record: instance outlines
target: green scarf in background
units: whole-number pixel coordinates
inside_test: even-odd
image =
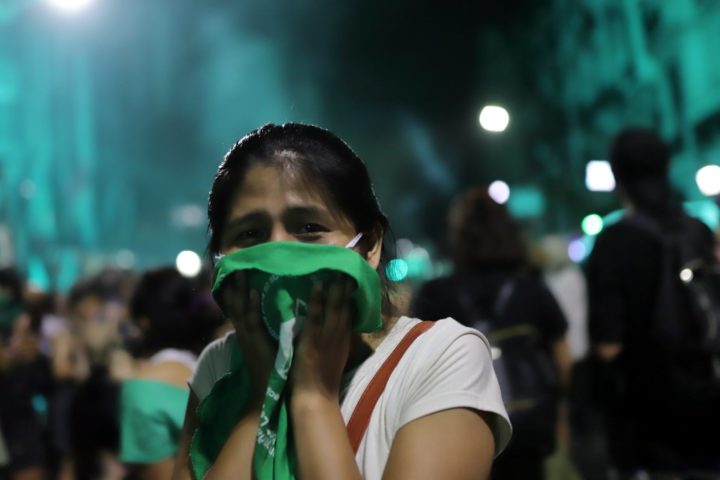
[[[278,341],[278,350],[261,411],[260,424],[256,439],[253,467],[255,476],[260,480],[293,479],[296,465],[291,435],[288,401],[285,390],[288,373],[292,365],[294,347],[293,340],[302,328],[312,287],[316,281],[329,282],[339,271],[351,277],[358,283],[352,295],[358,310],[352,327],[354,332],[371,332],[382,328],[380,282],[376,271],[357,253],[344,247],[293,242],[270,242],[235,252],[221,258],[214,269],[213,294],[218,304],[222,306],[220,290],[225,279],[233,272],[246,271],[248,286],[260,293],[262,319],[271,336]],[[199,405],[197,411],[198,427],[193,437],[191,447],[191,462],[196,478],[202,479],[217,457],[230,433],[244,413],[249,391],[249,377],[240,351],[236,343],[232,353],[230,371],[218,380],[210,393]]]

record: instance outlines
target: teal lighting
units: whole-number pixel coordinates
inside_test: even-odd
[[[386,268],[386,274],[389,280],[394,282],[398,282],[403,280],[407,277],[409,270],[408,264],[404,259],[397,259],[390,260]]]
[[[593,236],[599,234],[603,230],[604,226],[603,220],[601,216],[593,213],[586,216],[582,221],[581,226],[582,230],[586,235]]]
[[[512,215],[517,218],[531,218],[540,216],[545,212],[546,206],[546,200],[542,191],[537,187],[530,185],[524,186],[514,186],[507,204],[509,210]]]

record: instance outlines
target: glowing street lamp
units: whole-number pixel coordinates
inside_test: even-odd
[[[715,196],[720,194],[720,166],[716,165],[708,165],[699,169],[696,174],[696,182],[701,193],[706,196]]]
[[[479,122],[482,128],[491,132],[504,132],[508,125],[510,120],[509,114],[506,109],[500,106],[492,105],[487,105],[481,111],[479,117]]]
[[[176,268],[184,277],[194,277],[198,275],[202,269],[202,262],[200,256],[196,253],[190,250],[186,250],[179,253],[176,259]]]
[[[48,0],[52,5],[62,10],[69,11],[74,11],[79,10],[88,6],[93,0]]]
[[[501,180],[496,180],[489,185],[488,190],[489,195],[495,202],[499,204],[503,204],[507,202],[510,196],[511,191],[509,185],[505,182]]]

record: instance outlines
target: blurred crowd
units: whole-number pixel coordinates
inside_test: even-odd
[[[205,345],[226,331],[225,321],[211,298],[208,274],[202,274],[194,278],[185,278],[172,267],[150,271],[141,276],[130,271],[109,269],[77,282],[67,295],[33,290],[11,267],[0,270],[0,463],[0,478],[26,479],[43,478],[76,479],[89,478],[125,478],[132,472],[119,460],[121,386],[140,374],[145,366],[159,352],[186,352],[189,357],[195,357]]]

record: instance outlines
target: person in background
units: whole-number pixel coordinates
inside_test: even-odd
[[[482,186],[468,190],[458,196],[449,209],[448,222],[448,241],[455,269],[451,275],[429,281],[419,288],[412,303],[411,313],[415,316],[430,319],[453,318],[486,334],[493,348],[496,368],[506,407],[513,425],[513,439],[504,453],[493,465],[492,479],[544,479],[544,459],[554,452],[561,417],[559,413],[561,394],[568,388],[572,359],[566,338],[567,322],[557,302],[541,280],[531,273],[528,252],[519,226],[503,206],[495,202]]]
[[[604,229],[598,236],[587,264],[590,338],[596,366],[597,388],[603,399],[611,459],[622,478],[634,478],[638,475],[675,473],[685,478],[686,472],[700,470],[716,472],[709,478],[716,478],[720,471],[720,443],[716,440],[720,427],[720,386],[712,358],[687,327],[694,324],[691,298],[681,286],[679,273],[688,255],[707,264],[713,264],[714,236],[708,227],[684,213],[681,202],[671,187],[668,177],[670,150],[655,133],[646,129],[630,128],[619,133],[611,147],[610,162],[617,184],[616,191],[626,208],[623,220]],[[678,243],[667,251],[670,239]]]
[[[130,305],[131,317],[140,334],[134,348],[138,360],[133,377],[123,382],[120,403],[120,460],[126,464],[132,478],[165,480],[171,477],[180,438],[186,405],[189,397],[188,382],[195,368],[196,356],[205,345],[215,338],[215,331],[225,323],[222,314],[215,305],[207,288],[203,289],[196,280],[184,277],[175,268],[167,267],[146,272],[139,280]]]
[[[64,458],[60,474],[61,478],[81,480],[100,477],[109,480],[125,476],[122,464],[118,461],[119,439],[118,408],[120,382],[132,373],[132,360],[125,348],[122,333],[128,315],[127,310],[134,277],[129,271],[105,270],[89,278],[81,280],[74,285],[69,294],[67,313],[69,329],[63,334],[55,335],[53,342],[53,372],[59,385],[51,407],[54,414],[54,442],[57,448],[62,449]]]
[[[589,340],[587,314],[587,284],[584,272],[579,266],[572,263],[568,255],[568,239],[560,235],[550,235],[543,238],[536,246],[534,253],[535,262],[542,268],[546,284],[557,300],[568,321],[568,332],[567,337],[573,361],[572,378],[567,400],[569,427],[569,452],[573,465],[585,480],[605,480],[608,472],[608,463],[606,443],[601,413],[594,398],[590,370],[592,363],[589,358]]]
[[[47,457],[45,442],[47,431],[46,404],[52,385],[49,363],[40,353],[38,346],[38,331],[27,311],[25,285],[18,273],[12,268],[0,269],[0,430],[6,445],[9,463],[4,469],[11,480],[29,480],[45,478]]]

